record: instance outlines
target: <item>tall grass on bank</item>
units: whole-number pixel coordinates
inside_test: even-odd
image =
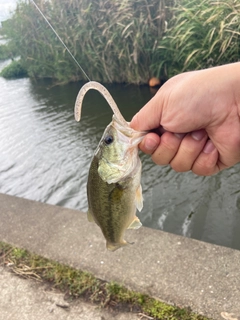
[[[240,54],[240,2],[236,0],[227,0],[221,1],[211,0],[103,0],[36,0],[38,5],[91,79],[102,82],[146,83],[150,77],[169,77],[183,71],[193,70],[238,61]],[[30,77],[52,78],[61,83],[80,80],[85,80],[83,75],[62,45],[36,9],[29,0],[21,1],[18,5],[13,17],[3,24],[3,31],[8,40],[8,50],[16,56],[21,56],[20,64]]]
[[[154,75],[154,71],[151,66],[157,64],[160,57],[154,53],[159,45],[167,23],[171,16],[170,8],[174,6],[174,0],[90,0],[36,0],[38,5],[91,79],[103,82],[113,82],[146,83],[149,77]],[[17,49],[17,54],[21,56],[21,63],[31,77],[47,77],[54,78],[61,82],[85,79],[83,75],[39,13],[30,1],[20,1],[13,17],[3,24],[4,32],[9,39],[14,53]]]
[[[174,10],[174,16],[160,46],[156,49],[156,54],[163,55],[163,51],[165,52],[161,67],[165,67],[165,72],[170,76],[183,71],[198,69],[238,61],[240,60],[240,2],[237,0],[226,0],[222,1],[206,0],[182,0]],[[152,68],[156,69],[159,65]]]

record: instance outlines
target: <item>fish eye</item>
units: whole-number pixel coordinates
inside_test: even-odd
[[[104,142],[108,145],[110,145],[114,140],[113,136],[111,135],[107,135],[104,140]]]

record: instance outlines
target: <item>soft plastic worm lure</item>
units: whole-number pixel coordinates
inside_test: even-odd
[[[81,87],[76,99],[74,112],[75,118],[75,120],[79,122],[81,118],[82,103],[85,95],[86,94],[88,90],[92,89],[96,90],[101,93],[106,100],[113,111],[114,114],[118,120],[124,126],[128,126],[128,122],[124,119],[120,111],[119,110],[117,105],[109,92],[104,86],[99,83],[95,81],[90,81]]]

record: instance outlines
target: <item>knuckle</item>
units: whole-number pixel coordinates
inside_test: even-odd
[[[183,145],[181,149],[181,153],[185,156],[184,157],[188,158],[186,157],[191,157],[196,156],[196,153],[200,152],[193,147],[194,146],[188,145],[183,146],[185,145]]]
[[[196,174],[196,175],[203,176],[210,176],[218,172],[215,168],[208,168],[200,167],[202,168],[196,167],[195,166],[192,170],[192,172]]]
[[[193,165],[192,170],[195,174],[203,176],[209,176],[214,174],[220,171],[219,167],[217,165],[217,157],[216,159],[209,157],[208,158],[205,154],[204,156],[199,156],[198,158]]]
[[[179,145],[175,143],[174,142],[172,138],[169,133],[165,133],[161,138],[161,148],[172,153],[176,153],[178,149],[178,147]]]

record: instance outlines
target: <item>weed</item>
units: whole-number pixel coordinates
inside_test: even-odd
[[[240,55],[240,3],[236,0],[217,1],[213,0],[181,0],[178,5],[174,10],[174,16],[170,23],[169,28],[162,40],[157,52],[161,52],[164,57],[162,61],[162,68],[165,68],[167,75],[171,76],[183,71],[194,70],[239,61]]]
[[[0,265],[7,265],[12,271],[21,276],[27,278],[33,278],[42,281],[46,281],[65,293],[70,298],[83,298],[89,301],[99,304],[103,307],[107,306],[116,310],[120,310],[136,312],[141,312],[150,319],[163,320],[210,320],[203,316],[192,313],[190,309],[186,308],[180,308],[176,306],[172,306],[152,298],[145,294],[132,291],[123,286],[114,282],[108,283],[102,280],[96,278],[90,273],[77,270],[31,253],[25,250],[13,247],[0,241]]]
[[[38,5],[91,79],[104,82],[119,82],[146,83],[151,75],[152,53],[157,46],[165,29],[166,21],[171,15],[169,8],[165,5],[165,1],[129,0],[124,1],[120,0],[111,1],[107,0],[102,1],[96,0],[91,1],[87,0],[54,0],[50,1],[38,0]],[[30,1],[26,2],[18,2],[17,8],[12,18],[3,23],[3,31],[10,40],[9,44],[14,52],[21,56],[22,65],[26,68],[30,77],[39,77],[54,78],[61,82],[65,82],[85,79],[53,32]],[[174,0],[168,0],[169,6],[174,4]]]
[[[7,79],[11,79],[18,78],[27,77],[27,75],[28,75],[26,70],[22,65],[20,61],[13,61],[1,71],[0,76],[1,76]]]

